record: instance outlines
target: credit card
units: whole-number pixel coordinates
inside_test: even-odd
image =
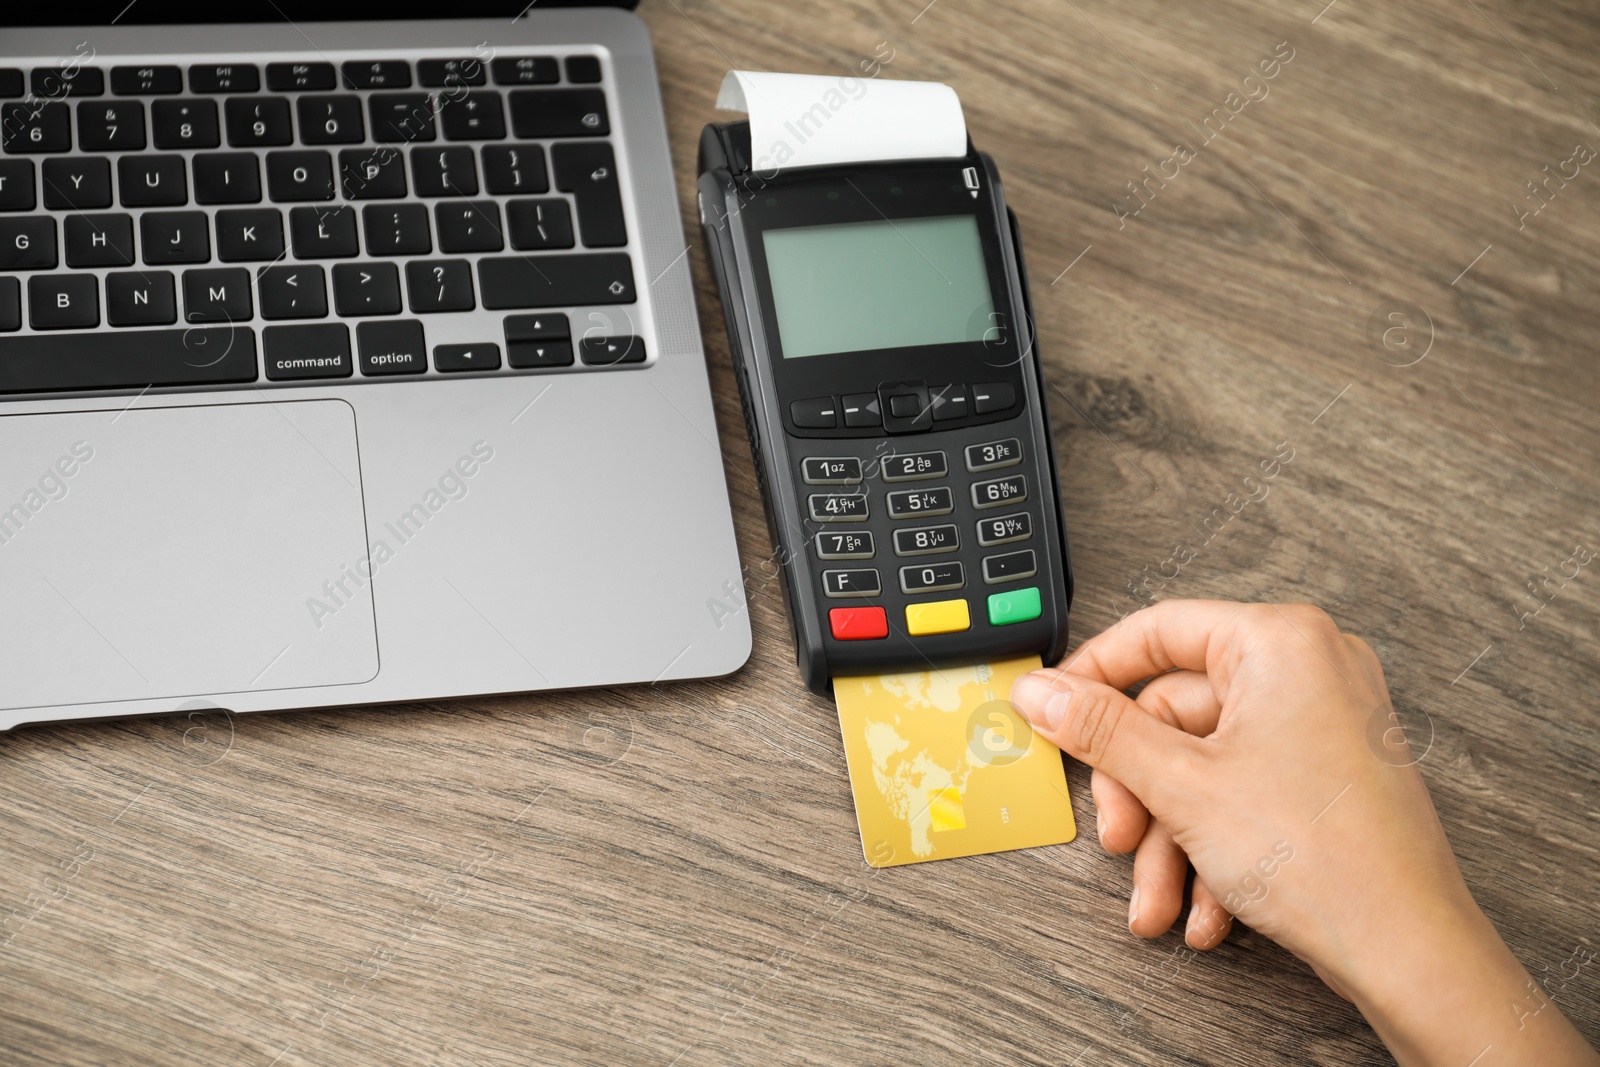
[[[884,867],[1064,843],[1074,840],[1076,829],[1060,750],[1036,735],[1008,698],[1014,680],[1042,665],[1038,656],[989,664],[833,680],[864,854],[870,866]]]

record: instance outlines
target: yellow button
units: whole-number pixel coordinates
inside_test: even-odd
[[[970,629],[970,618],[968,604],[964,598],[943,601],[911,604],[906,607],[907,632],[912,636],[920,636],[964,631]]]

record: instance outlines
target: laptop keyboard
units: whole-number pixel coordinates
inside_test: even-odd
[[[0,69],[0,395],[85,390],[597,369],[645,363],[645,344],[627,328],[574,339],[569,312],[578,307],[633,304],[637,297],[599,57],[500,56],[405,60],[387,57],[292,62]]]

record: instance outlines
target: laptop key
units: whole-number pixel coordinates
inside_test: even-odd
[[[16,218],[0,218],[0,271],[50,269],[57,265],[56,231],[54,219],[48,215]]]
[[[338,258],[354,256],[359,253],[355,209],[350,206],[332,207],[297,207],[290,211],[291,248],[298,258]]]
[[[595,56],[582,56],[568,56],[565,61],[566,76],[568,81],[574,83],[599,83],[602,79],[602,72],[599,58]]]
[[[107,321],[112,327],[158,325],[169,325],[176,322],[176,309],[173,274],[165,271],[117,272],[106,275]]]
[[[177,211],[173,212],[145,212],[140,218],[140,235],[144,263],[151,265],[202,263],[210,260],[210,246],[207,215],[200,211]]]
[[[509,95],[512,127],[516,136],[521,139],[604,135],[609,133],[607,106],[604,91],[596,89],[563,89],[541,90],[513,90]]]
[[[385,262],[338,264],[332,270],[335,312],[344,317],[398,314],[402,309],[398,269],[394,264]]]
[[[63,219],[64,249],[67,266],[77,268],[133,265],[135,248],[132,216],[122,213],[96,214],[92,215],[77,213]]]
[[[474,57],[464,57],[457,59],[447,59],[419,60],[417,64],[419,84],[429,87],[476,86],[485,84],[486,71],[482,61]]]
[[[226,100],[224,105],[229,145],[236,147],[280,146],[292,143],[292,126],[288,99],[275,97],[234,97]]]
[[[33,95],[53,100],[71,96],[102,96],[105,89],[104,73],[98,68],[69,65],[60,67],[35,67],[30,74]]]
[[[367,205],[362,210],[367,252],[373,255],[412,255],[427,254],[432,251],[427,209],[418,203],[397,205]]]
[[[345,87],[360,89],[407,88],[412,84],[409,63],[403,60],[346,61],[341,67]]]
[[[380,376],[424,373],[427,369],[427,353],[422,323],[418,320],[409,320],[361,322],[356,328],[360,367],[363,375]]]
[[[96,327],[99,323],[98,278],[91,274],[53,274],[32,276],[29,280],[29,324],[36,330]]]
[[[177,155],[132,155],[118,158],[118,182],[122,207],[180,206],[188,201],[184,158]]]
[[[406,284],[412,313],[424,313],[472,310],[475,306],[470,264],[465,259],[449,260],[428,260],[412,261],[406,265]]]
[[[260,268],[257,277],[261,316],[267,319],[322,318],[328,313],[323,267],[315,265],[297,265],[293,266],[272,266]]]
[[[499,251],[504,247],[499,208],[494,200],[438,203],[435,207],[435,213],[440,252],[455,253]]]
[[[570,211],[566,200],[555,197],[540,199],[515,199],[507,202],[506,209],[509,234],[512,247],[520,251],[565,248],[573,247],[574,241]]]
[[[183,277],[185,317],[189,323],[230,323],[249,322],[253,313],[249,271],[243,268],[218,268],[185,271]]]
[[[453,141],[484,140],[497,140],[505,137],[505,126],[500,93],[489,90],[481,90],[476,92],[449,94],[441,94],[439,110],[441,124],[445,139]]]
[[[464,147],[451,147],[441,148],[420,147],[410,150],[412,178],[416,194],[421,197],[472,196],[478,193],[477,171],[472,149]]]
[[[146,147],[144,106],[139,101],[115,100],[111,101],[81,101],[76,107],[79,146],[82,151],[140,151]]]
[[[71,119],[67,104],[55,101],[40,103],[13,103],[0,106],[0,144],[7,154],[62,152],[71,149]]]
[[[406,196],[406,181],[403,156],[398,149],[386,145],[374,148],[348,149],[339,152],[339,163],[342,187],[345,197],[352,200],[398,198]]]
[[[434,353],[434,367],[441,372],[450,373],[499,370],[501,364],[501,355],[498,345],[486,342],[478,344],[453,344],[436,346]]]
[[[140,95],[175,94],[182,91],[182,74],[180,69],[173,65],[143,65],[139,66],[116,66],[112,68],[110,81],[112,92],[117,95]]]
[[[492,194],[526,194],[547,192],[549,187],[542,147],[536,144],[523,145],[487,146],[482,150],[486,191]]]
[[[152,122],[152,137],[155,147],[163,149],[214,148],[219,146],[220,140],[217,109],[214,101],[201,98],[154,101],[151,106]]]
[[[13,68],[0,68],[0,97],[13,98],[22,96],[24,92],[24,78],[21,70]]]
[[[32,335],[0,338],[0,393],[133,388],[145,386],[230,383],[255,381],[258,375],[254,332],[249,327],[216,327],[108,333]]]
[[[613,335],[609,336],[583,336],[578,343],[583,363],[592,366],[609,366],[644,362],[646,358],[645,344],[642,338],[632,335]]]
[[[559,81],[559,68],[555,59],[551,57],[496,58],[490,63],[495,82],[501,85],[516,85],[554,83]]]
[[[282,215],[276,208],[218,210],[215,215],[216,239],[218,258],[224,262],[265,261],[275,260],[283,255],[285,249]]]
[[[0,277],[0,332],[13,332],[21,329],[22,319],[19,279],[11,277]]]
[[[260,203],[261,198],[259,167],[256,154],[247,152],[197,153],[192,160],[195,202],[202,204]]]
[[[331,154],[324,150],[270,151],[266,155],[267,190],[271,200],[279,202],[330,200],[334,198],[333,164]]]
[[[609,142],[557,144],[550,149],[557,188],[574,194],[581,236],[585,247],[614,247],[626,244],[627,238],[614,155]]]
[[[260,87],[260,71],[254,64],[197,64],[189,66],[189,80],[191,91],[198,93],[237,93],[256,92]]]
[[[41,166],[44,206],[49,209],[66,210],[90,210],[110,207],[112,202],[110,161],[103,157],[79,157],[45,159]]]
[[[484,307],[492,309],[524,309],[595,304],[623,304],[635,302],[636,298],[630,256],[625,253],[570,254],[487,257],[478,260],[478,271]]]
[[[353,95],[306,95],[296,100],[301,142],[307,144],[361,143],[365,138],[360,97]]]
[[[335,89],[337,80],[333,64],[325,62],[282,62],[268,64],[266,70],[267,89],[276,92],[303,91],[321,91]]]
[[[35,186],[34,163],[27,159],[0,159],[0,211],[23,211],[32,210],[37,202]]]
[[[429,93],[373,93],[368,101],[373,139],[380,143],[391,144],[434,141],[436,137],[433,99]]]
[[[341,323],[324,324],[266,327],[263,331],[263,345],[267,379],[272,380],[348,377],[353,373],[348,327]]]

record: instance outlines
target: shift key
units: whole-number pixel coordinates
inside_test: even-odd
[[[478,267],[482,305],[490,309],[514,309],[633,303],[636,297],[630,256],[624,252],[588,255],[535,255],[486,257],[479,260]]]

